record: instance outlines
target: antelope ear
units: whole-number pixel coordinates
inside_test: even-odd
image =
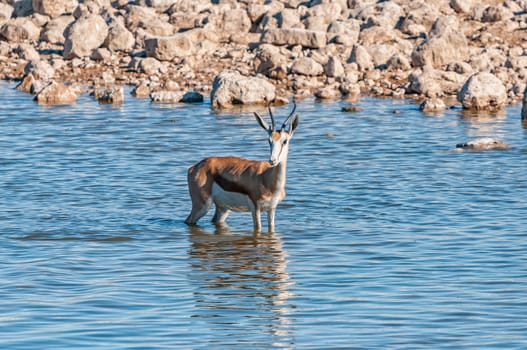
[[[263,119],[258,113],[254,112],[254,115],[259,125],[264,129],[269,132],[270,129],[268,123],[263,120]]]
[[[293,122],[292,120],[291,125],[288,132],[291,137],[294,133],[299,124],[299,116],[297,113],[293,118]]]

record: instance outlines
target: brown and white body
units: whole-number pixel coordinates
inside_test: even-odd
[[[289,142],[299,122],[298,113],[293,118],[294,109],[282,125],[281,130],[276,130],[273,116],[269,107],[270,118],[272,122],[270,126],[255,112],[255,116],[260,126],[268,132],[270,148],[270,161],[262,161],[250,160],[237,157],[210,157],[202,160],[188,170],[188,181],[189,191],[192,202],[192,210],[185,222],[189,225],[193,225],[208,212],[214,202],[216,210],[212,220],[217,223],[224,223],[230,211],[243,212],[251,212],[253,216],[254,230],[261,231],[261,212],[267,212],[269,233],[274,231],[274,222],[276,205],[285,197],[286,172]]]

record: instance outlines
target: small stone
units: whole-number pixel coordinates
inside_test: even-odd
[[[183,95],[180,101],[182,103],[199,103],[203,102],[204,98],[204,97],[202,94],[195,91],[189,91]]]
[[[78,96],[77,92],[73,87],[65,85],[54,81],[39,92],[35,98],[36,101],[41,104],[71,104],[76,102]]]
[[[150,94],[151,102],[166,103],[179,103],[183,97],[183,93],[179,91],[171,91],[164,90],[160,91],[155,91]]]
[[[342,109],[343,112],[353,113],[358,112],[362,112],[362,108],[355,106],[346,106],[342,107]]]
[[[122,104],[124,101],[124,89],[121,85],[121,87],[99,87],[94,90],[93,95],[101,104]]]
[[[420,105],[420,109],[424,112],[430,113],[435,112],[441,112],[445,111],[446,107],[446,106],[443,100],[439,98],[428,98],[430,99],[425,99]]]
[[[475,150],[483,150],[502,149],[506,149],[511,148],[509,144],[498,139],[486,137],[484,138],[480,138],[476,139],[466,142],[457,144],[456,147],[457,148]]]
[[[150,96],[151,90],[150,86],[145,82],[140,82],[140,83],[136,85],[132,92],[132,95],[137,98],[147,98]]]

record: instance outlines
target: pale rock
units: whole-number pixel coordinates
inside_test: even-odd
[[[357,43],[359,37],[360,31],[360,22],[355,19],[351,19],[344,21],[334,21],[329,24],[327,30],[328,42],[332,42],[338,44],[344,45],[350,47]]]
[[[299,13],[296,9],[288,8],[284,8],[284,9],[276,14],[275,17],[277,20],[279,28],[291,28],[299,24],[300,22],[300,17]]]
[[[411,72],[408,78],[410,84],[408,90],[409,93],[416,93],[432,97],[441,96],[446,94],[449,95],[455,95],[466,80],[466,76],[452,72],[447,72],[439,70],[430,69],[423,72],[419,71]]]
[[[257,65],[256,72],[267,76],[272,78],[276,78],[285,77],[286,72],[287,58],[282,53],[279,47],[273,45],[265,44],[261,44],[256,52]]]
[[[98,15],[93,14],[78,19],[71,25],[67,31],[64,47],[64,58],[69,59],[86,57],[91,55],[92,51],[100,47],[104,42],[108,34],[108,27],[104,19]]]
[[[315,31],[326,32],[327,30],[328,24],[323,16],[313,15],[306,18],[302,21],[305,27],[305,29]]]
[[[49,81],[53,79],[55,75],[55,69],[47,62],[43,60],[39,60],[37,61],[32,61],[27,64],[24,69],[25,75],[31,75],[37,80]]]
[[[149,38],[145,40],[145,49],[147,56],[155,58],[162,61],[169,61],[179,57],[186,57],[192,54],[194,49],[194,44],[185,33],[179,33],[172,36]]]
[[[227,7],[223,7],[218,15],[212,16],[212,20],[205,26],[206,29],[212,27],[211,29],[221,36],[225,37],[230,35],[234,33],[247,33],[251,29],[252,23],[247,13],[248,12],[241,8],[235,9],[231,9]]]
[[[36,89],[37,85],[39,86],[41,90],[46,84],[44,86],[40,86],[41,82],[36,80],[33,76],[32,74],[28,74],[23,77],[23,78],[21,82],[16,86],[16,90],[25,92],[33,94]]]
[[[410,61],[408,57],[401,53],[395,53],[390,57],[386,63],[387,68],[388,70],[407,71],[411,69],[411,66]]]
[[[457,144],[455,148],[461,149],[465,149],[478,151],[498,149],[507,149],[511,146],[507,143],[498,139],[487,137],[482,138],[478,138],[470,141]]]
[[[164,64],[156,59],[152,57],[148,57],[146,58],[140,59],[139,65],[138,66],[138,70],[150,76],[155,75],[157,75],[166,71],[166,68]]]
[[[305,48],[316,49],[322,48],[326,46],[327,36],[325,32],[305,30],[306,29],[299,29],[293,28],[291,29],[269,29],[263,32],[261,40],[261,43],[265,43],[275,45],[299,45]]]
[[[107,62],[111,61],[112,57],[112,55],[111,51],[106,48],[102,47],[101,47],[92,51],[90,58],[96,61],[102,61]]]
[[[135,34],[137,40],[137,35],[140,29],[144,30],[148,36],[168,36],[172,35],[176,32],[176,28],[172,24],[168,23],[169,17],[166,15],[157,13],[154,8],[132,5],[128,5],[126,8],[127,12],[125,19],[127,29]]]
[[[146,81],[142,81],[137,84],[136,85],[132,91],[132,95],[137,98],[145,98],[149,97],[151,92],[151,88],[147,82]]]
[[[11,42],[15,42],[17,43],[27,41],[37,41],[40,35],[40,30],[29,18],[23,17],[19,17],[10,19],[3,24],[0,29],[0,37],[3,37],[6,41]]]
[[[384,27],[390,29],[394,29],[397,24],[404,13],[402,8],[397,3],[390,1],[385,2],[380,2],[374,5],[366,6],[361,10],[357,16],[358,19],[362,20],[365,24],[365,26],[377,26]]]
[[[55,104],[59,105],[64,104],[71,104],[76,102],[78,95],[78,91],[74,88],[54,81],[44,88],[36,95],[35,99],[38,103],[43,104]]]
[[[513,15],[511,11],[502,6],[488,6],[481,12],[481,17],[477,19],[482,22],[486,22],[490,23],[509,20]]]
[[[328,86],[316,91],[315,92],[314,94],[316,98],[323,100],[330,100],[335,99],[340,96],[340,91],[339,93],[338,87],[330,86]]]
[[[347,96],[352,100],[356,99],[360,96],[361,90],[360,85],[356,83],[346,82],[344,82],[340,84],[339,89],[342,95]]]
[[[461,13],[467,14],[471,12],[472,10],[473,4],[473,0],[450,0],[450,5],[456,12]]]
[[[151,97],[152,102],[163,103],[199,103],[203,102],[204,97],[200,93],[193,91],[189,91],[185,93],[181,91],[161,90],[159,91],[155,91],[150,94],[150,99]]]
[[[124,103],[124,87],[120,86],[108,87],[97,87],[93,92],[93,96],[102,104],[120,104]]]
[[[469,78],[457,94],[457,98],[461,103],[465,109],[485,110],[494,111],[501,109],[507,102],[507,94],[506,89],[502,82],[497,77],[490,73],[485,72],[481,72],[475,74]]]
[[[113,21],[109,26],[108,30],[108,34],[104,41],[103,45],[111,51],[131,52],[135,45],[135,39],[133,35],[123,24],[118,21]]]
[[[324,70],[322,65],[311,58],[307,57],[301,57],[293,62],[291,69],[291,73],[309,76],[318,76],[323,74]]]
[[[324,72],[327,77],[331,77],[338,78],[344,76],[345,72],[344,68],[341,62],[337,57],[331,56],[328,60],[328,61],[324,66]]]
[[[363,45],[354,45],[349,61],[349,63],[356,63],[360,71],[372,70],[374,67],[374,63],[371,56]]]
[[[428,98],[423,101],[420,105],[420,109],[424,112],[430,113],[433,112],[441,112],[445,111],[446,107],[446,106],[443,100],[439,98]]]
[[[54,18],[58,17],[65,14],[71,14],[75,10],[78,5],[78,0],[32,0],[32,5],[34,12]]]
[[[26,75],[25,75],[21,82],[16,88],[17,90],[26,92],[34,95],[39,93],[44,88],[49,84],[49,80],[37,80],[31,73]]]
[[[172,4],[167,11],[168,14],[171,15],[178,12],[183,13],[183,12],[188,13],[199,13],[208,9],[212,6],[211,1],[207,0],[171,0]]]
[[[135,2],[137,5],[150,7],[160,12],[164,12],[168,10],[174,3],[176,1],[172,0],[136,0]]]
[[[446,11],[450,10],[437,5],[436,3],[424,0],[413,0],[407,2],[406,10],[408,14],[402,19],[398,27],[399,30],[405,34],[418,36],[429,31],[435,21],[439,18],[445,15],[442,10]]]
[[[275,86],[262,78],[242,76],[239,72],[230,70],[225,70],[215,77],[211,93],[211,103],[214,108],[228,108],[238,104],[264,104],[268,101],[273,101],[275,98]]]
[[[14,52],[18,54],[18,57],[26,61],[38,61],[40,60],[40,56],[36,49],[35,49],[33,45],[22,43],[23,44],[19,44],[15,49]]]
[[[397,53],[397,49],[393,45],[383,44],[373,44],[375,45],[370,45],[366,47],[366,49],[370,55],[370,56],[373,61],[375,67],[386,67],[388,61],[390,57]]]
[[[460,29],[458,19],[452,16],[445,16],[438,19],[434,24],[429,34],[429,38],[421,44],[416,47],[412,53],[412,64],[416,67],[421,67],[426,65],[430,65],[436,68],[440,68],[445,65],[453,61],[463,61],[467,59],[469,54],[467,39]]]
[[[347,4],[342,1],[334,1],[311,1],[309,6],[306,11],[304,17],[313,16],[324,17],[326,24],[334,20],[345,19],[341,17],[343,9],[347,8]]]
[[[54,44],[64,44],[65,40],[64,33],[66,29],[71,23],[75,21],[75,18],[72,16],[59,16],[49,21],[45,26],[40,35],[40,39]]]
[[[8,4],[4,3],[0,3],[0,23],[1,23],[11,18],[12,15],[14,10],[12,6]]]
[[[455,72],[459,74],[465,75],[469,75],[473,73],[473,70],[469,63],[463,62],[452,62],[447,65],[446,70]]]

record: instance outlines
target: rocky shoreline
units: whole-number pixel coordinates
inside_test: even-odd
[[[0,79],[20,81],[19,89],[35,95],[39,103],[73,103],[80,92],[88,92],[104,103],[120,103],[124,102],[123,85],[133,85],[133,95],[139,98],[149,97],[155,102],[195,102],[210,94],[214,108],[225,108],[238,103],[262,103],[268,99],[280,103],[311,96],[323,99],[347,98],[354,101],[362,94],[387,97],[409,97],[421,100],[423,111],[439,111],[446,108],[443,98],[455,96],[463,108],[494,111],[523,99],[527,80],[527,1],[521,0],[440,0],[432,2],[421,0],[374,1],[370,0],[254,1],[154,0],[0,0]]]

